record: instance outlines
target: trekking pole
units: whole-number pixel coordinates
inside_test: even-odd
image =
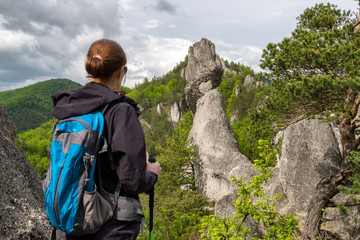
[[[149,200],[149,233],[149,239],[152,240],[153,238],[153,221],[154,199],[154,187],[152,187],[151,191],[150,189]],[[152,157],[150,157],[148,161],[152,163],[156,162],[156,159]]]

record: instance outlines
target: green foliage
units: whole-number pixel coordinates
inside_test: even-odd
[[[180,63],[179,65],[163,77],[155,78],[149,82],[146,78],[142,84],[138,85],[133,89],[131,91],[128,96],[136,101],[145,109],[149,109],[155,106],[160,102],[171,105],[176,101],[181,101],[184,97],[184,92],[183,90],[186,84],[186,81],[180,77],[181,72],[180,72],[182,64],[184,63]]]
[[[49,121],[52,117],[53,102],[51,96],[54,92],[76,88],[80,87],[82,85],[66,79],[53,79],[38,83],[19,89],[5,91],[0,93],[0,103],[7,112],[16,125],[18,132],[29,130],[39,126],[43,123]]]
[[[224,101],[224,104],[227,105],[229,100],[233,94],[234,88],[236,83],[239,82],[240,82],[240,76],[239,74],[235,74],[231,72],[225,72],[222,76],[222,80],[220,85],[218,88],[218,90],[222,97]]]
[[[222,81],[218,89],[223,98],[229,123],[231,123],[231,128],[235,136],[241,152],[251,160],[257,156],[256,146],[258,139],[269,139],[272,133],[270,130],[270,121],[267,123],[254,121],[254,119],[250,118],[250,111],[255,108],[261,100],[265,97],[264,90],[268,88],[267,86],[262,88],[250,87],[245,88],[243,84],[245,78],[249,74],[252,70],[241,65],[237,65],[231,62],[231,67],[238,70],[243,68],[242,73],[241,73],[237,74],[230,72],[225,72],[222,77]],[[254,78],[264,82],[264,77],[262,73],[254,74]],[[247,75],[241,75],[243,73]]]
[[[184,100],[184,88],[187,82],[182,78],[180,77],[182,67],[183,69],[185,63],[181,62],[171,71],[163,77],[156,78],[149,82],[146,78],[143,83],[137,86],[130,91],[126,91],[128,97],[132,98],[137,102],[145,109],[140,117],[143,124],[147,149],[150,155],[154,156],[160,154],[156,146],[164,146],[167,140],[166,137],[171,135],[172,128],[171,124],[168,120],[166,114],[157,112],[157,107],[160,102],[165,110],[170,108],[170,106],[176,102],[180,102]]]
[[[239,64],[232,61],[229,64],[229,61],[225,60],[224,62],[226,67],[231,70],[237,72],[239,75],[244,76],[244,77],[248,75],[252,75],[253,76],[255,74],[251,67],[243,65],[244,64]]]
[[[122,91],[126,93],[127,94],[128,94],[133,90],[129,88],[124,86],[121,86],[119,90],[120,91]]]
[[[269,71],[270,71],[272,78],[284,80],[292,79],[297,80],[304,76],[310,76],[322,74],[332,75],[333,78],[347,75],[351,77],[356,77],[360,75],[358,65],[360,58],[359,51],[360,41],[360,31],[353,31],[351,22],[342,16],[349,17],[350,13],[336,9],[335,5],[328,4],[326,5],[321,3],[305,10],[304,13],[297,18],[299,22],[291,37],[284,38],[282,42],[276,44],[272,43],[268,44],[263,53],[260,66]]]
[[[347,208],[344,203],[340,202],[337,203],[337,208],[340,213],[343,214],[347,214]]]
[[[166,114],[159,114],[156,110],[156,108],[151,108],[143,113],[140,120],[144,123],[145,122],[147,123],[142,125],[145,127],[143,129],[144,131],[147,150],[151,156],[155,156],[159,154],[159,149],[158,151],[157,146],[164,146],[167,140],[167,136],[171,136],[171,124],[168,120]]]
[[[358,79],[360,75],[358,64],[360,60],[360,31],[353,31],[351,22],[343,17],[349,17],[350,13],[336,9],[336,5],[326,4],[317,4],[313,7],[307,9],[298,18],[298,24],[291,37],[284,38],[281,43],[270,43],[264,51],[261,60],[261,67],[268,71],[272,82],[271,87],[264,92],[266,96],[261,102],[258,108],[252,109],[250,114],[252,121],[264,124],[268,129],[263,129],[263,136],[270,135],[280,128],[285,127],[296,117],[317,117],[322,116],[328,120],[337,120],[339,116],[347,117],[349,110],[344,103],[349,89],[359,93],[360,87]]]
[[[191,239],[196,236],[198,224],[202,216],[209,214],[208,210],[204,210],[209,204],[205,197],[196,190],[194,173],[197,162],[196,158],[197,154],[196,148],[192,145],[190,140],[188,140],[188,135],[192,125],[192,119],[191,114],[187,112],[184,119],[175,127],[172,136],[167,136],[166,144],[157,146],[159,154],[156,158],[162,167],[162,175],[156,184],[155,197],[155,202],[160,204],[155,204],[155,218],[154,227],[156,230],[154,233],[154,239]],[[142,201],[146,201],[146,198],[142,198]],[[148,213],[145,206],[146,216]]]
[[[261,153],[259,159],[254,160],[254,165],[261,173],[255,176],[253,180],[248,181],[232,178],[238,187],[238,197],[234,204],[236,211],[233,218],[221,217],[210,215],[201,219],[202,226],[200,231],[202,239],[246,239],[251,236],[251,239],[298,239],[297,233],[299,221],[294,214],[288,215],[280,215],[274,208],[276,199],[281,195],[275,195],[273,199],[264,195],[263,184],[267,182],[272,177],[272,173],[269,167],[274,166],[276,159],[276,151],[268,147],[270,142],[264,141],[260,141],[258,149]],[[253,236],[252,230],[245,224],[248,217],[262,225],[264,230],[264,236]]]
[[[166,143],[162,146],[158,145],[157,149],[160,154],[157,157],[158,161],[162,164],[162,168],[163,172],[161,179],[158,184],[160,189],[164,189],[164,193],[168,192],[170,187],[178,188],[185,185],[191,189],[195,189],[195,183],[194,174],[195,168],[197,164],[197,151],[195,147],[189,139],[188,141],[188,135],[192,125],[192,118],[190,112],[186,112],[185,117],[175,128],[171,137],[167,137]],[[183,171],[185,167],[188,171]]]
[[[48,162],[48,152],[47,150],[50,146],[51,134],[51,130],[57,120],[53,119],[43,124],[40,127],[18,134],[17,139],[17,145],[18,149],[22,152],[38,173],[41,177],[45,175],[47,170]]]
[[[360,152],[358,151],[352,151],[346,158],[345,163],[346,161],[346,164],[350,165],[352,170],[352,174],[349,177],[349,181],[351,182],[351,186],[350,187],[340,186],[339,187],[342,192],[350,196],[351,200],[355,202],[360,202],[360,195],[359,197],[360,189]]]
[[[246,88],[239,82],[237,82],[234,87],[233,92],[228,102],[227,109],[227,113],[229,120],[235,117],[237,121],[241,121],[244,117],[248,116],[248,110],[257,106],[261,98],[257,97],[258,92],[259,94],[262,90],[262,88],[258,87],[250,87]]]

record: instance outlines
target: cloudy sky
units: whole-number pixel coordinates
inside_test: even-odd
[[[268,43],[281,41],[285,37],[289,36],[296,25],[296,19],[305,9],[323,1],[311,0],[294,1],[290,0],[180,0],[104,0],[100,1],[84,0],[0,0],[0,91],[18,88],[41,81],[53,78],[67,78],[83,84],[87,82],[84,66],[85,55],[91,42],[103,38],[110,38],[119,42],[127,52],[129,70],[125,86],[132,87],[146,77],[150,79],[164,75],[185,58],[189,47],[202,38],[207,38],[215,44],[217,53],[225,59],[250,66],[257,71],[261,70],[258,66],[262,51]],[[328,0],[343,10],[358,11],[358,1],[350,0]]]

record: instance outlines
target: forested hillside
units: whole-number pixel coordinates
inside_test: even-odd
[[[48,121],[52,118],[52,111],[53,105],[51,97],[52,94],[57,91],[66,90],[80,87],[80,84],[67,79],[51,79],[22,88],[0,92],[0,104],[7,112],[16,125],[18,133],[35,128]]]

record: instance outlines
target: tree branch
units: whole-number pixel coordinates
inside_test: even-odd
[[[359,107],[360,103],[360,97],[359,95],[355,102],[353,107],[352,114],[351,113],[352,118],[355,118],[358,112]]]
[[[360,205],[360,202],[343,202],[342,204],[347,207],[358,206]],[[329,207],[337,207],[338,203],[338,202],[329,201],[328,205],[326,206]]]
[[[342,184],[343,184],[347,181],[348,177],[352,172],[351,170],[346,170],[339,173],[338,176],[333,176],[327,179],[322,180],[317,185],[315,194],[312,198],[309,206],[307,216],[304,225],[302,240],[315,240],[319,233],[320,227],[320,222],[322,217],[323,211],[327,206],[329,202],[333,197],[339,193],[339,189],[337,187]]]
[[[338,18],[342,18],[352,21],[355,25],[356,21],[346,16],[341,16]]]

